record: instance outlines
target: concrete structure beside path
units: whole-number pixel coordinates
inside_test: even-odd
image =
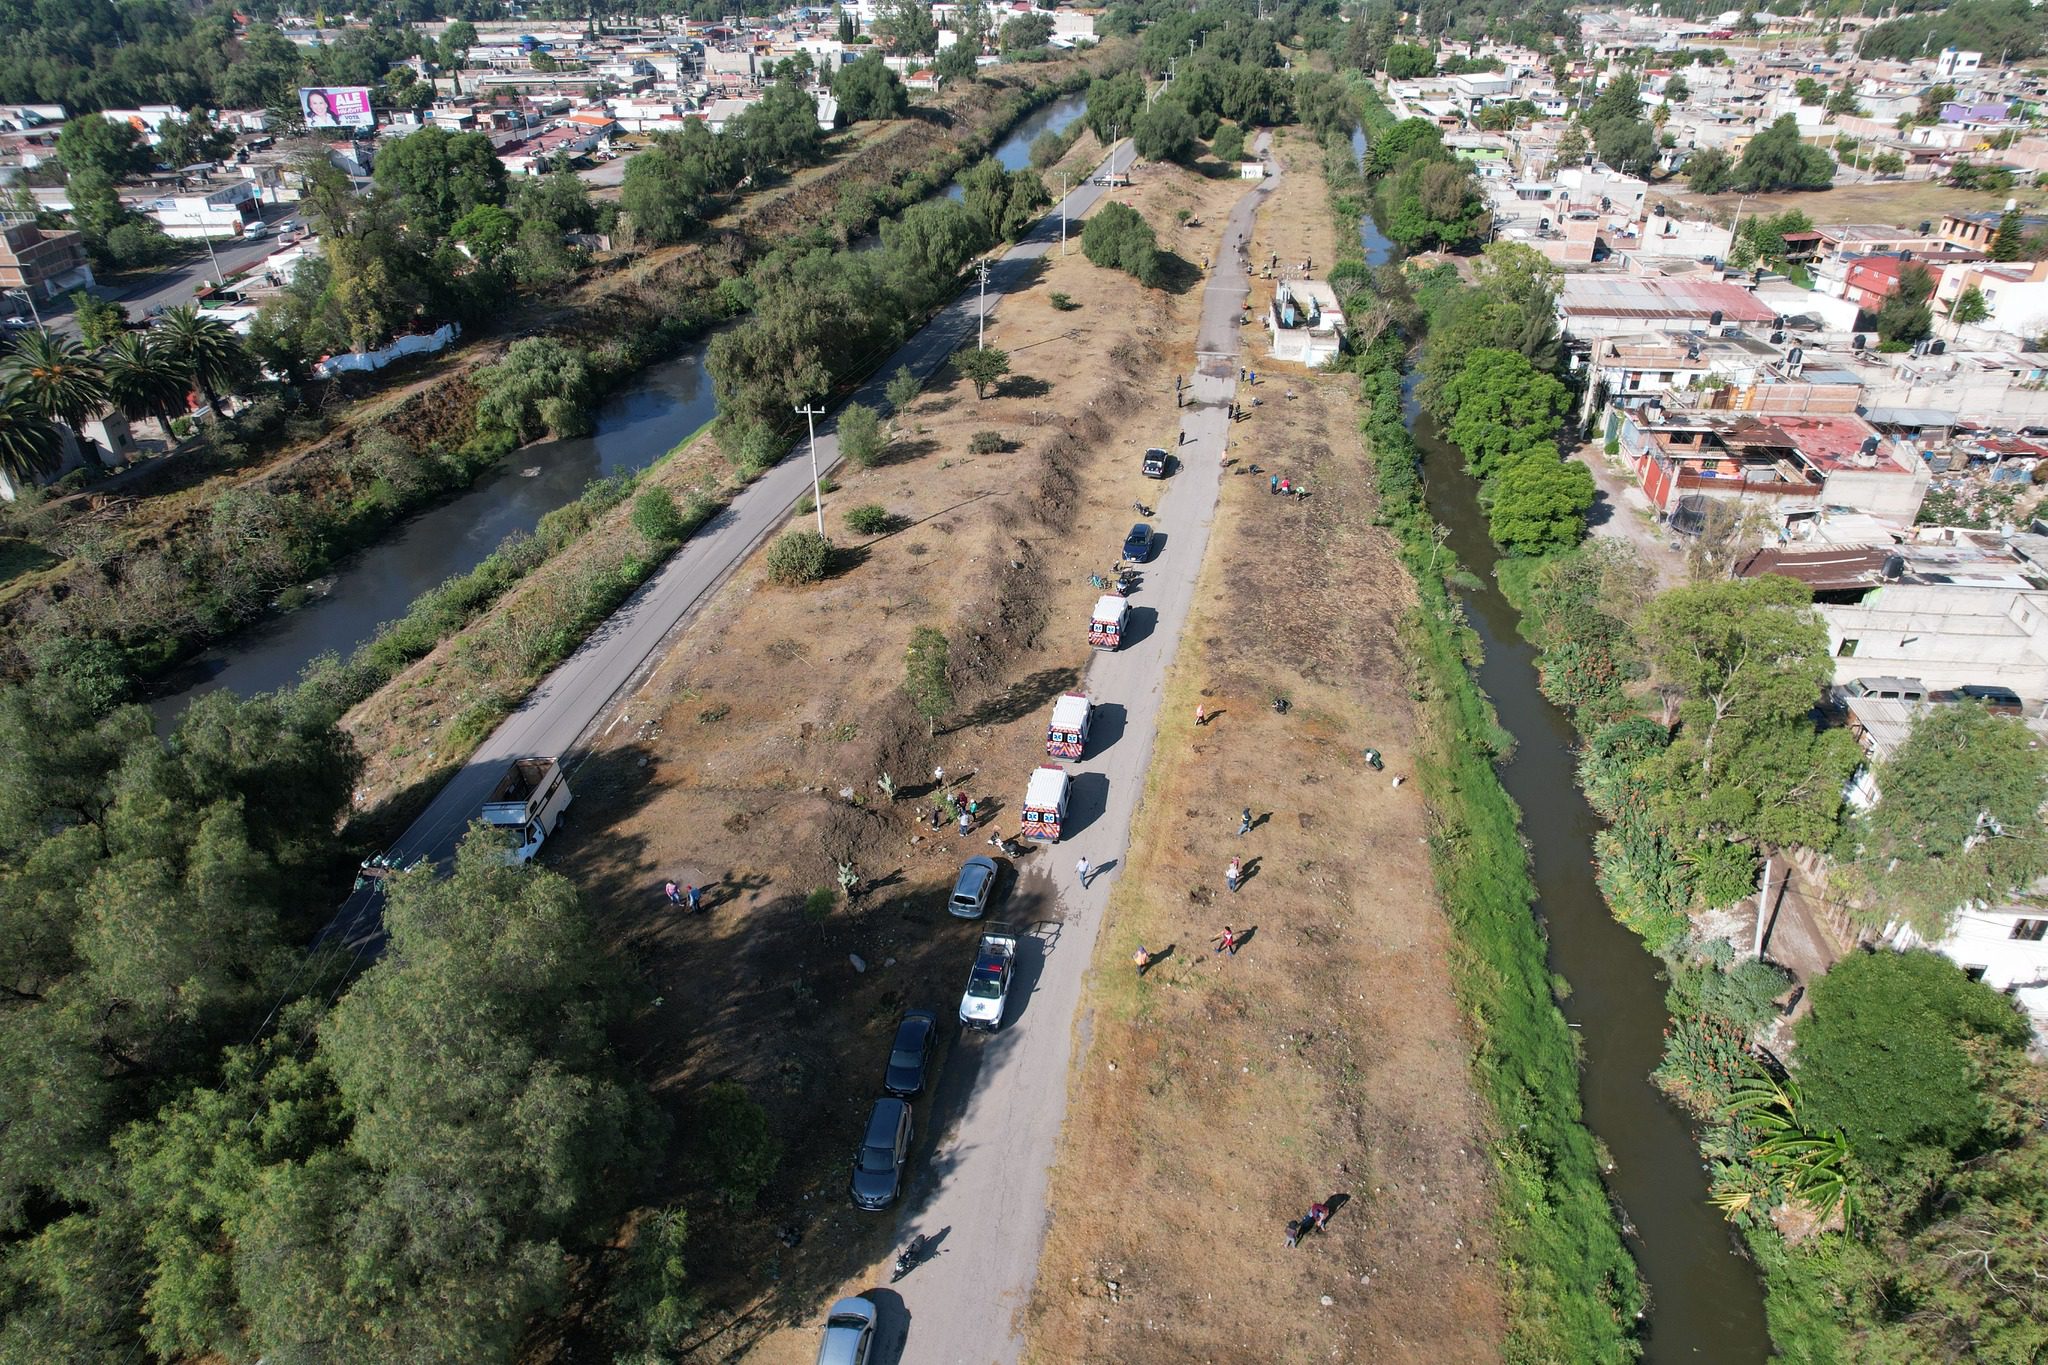
[[[1266,313],[1272,344],[1272,356],[1274,360],[1318,367],[1335,358],[1341,351],[1346,322],[1333,289],[1326,282],[1309,280],[1281,280]]]

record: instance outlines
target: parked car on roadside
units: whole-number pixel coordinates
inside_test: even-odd
[[[967,860],[960,869],[948,903],[949,914],[967,919],[979,918],[986,911],[997,877],[997,866],[993,860],[984,856],[976,856]]]
[[[938,1016],[930,1010],[914,1009],[904,1013],[893,1040],[883,1083],[885,1093],[904,1098],[914,1097],[925,1088],[928,1070],[937,1035]]]
[[[875,1101],[860,1146],[853,1159],[848,1192],[855,1207],[876,1212],[887,1208],[900,1197],[912,1131],[912,1106],[902,1098],[888,1097]]]
[[[878,1316],[874,1305],[865,1298],[849,1297],[835,1302],[829,1310],[817,1357],[817,1365],[867,1365],[873,1343]]]
[[[1145,523],[1138,523],[1133,525],[1123,545],[1122,558],[1135,563],[1144,563],[1149,561],[1153,552],[1155,538],[1151,527]]]

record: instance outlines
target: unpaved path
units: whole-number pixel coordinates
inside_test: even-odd
[[[884,1304],[882,1360],[965,1364],[1017,1360],[1024,1349],[1018,1319],[1032,1292],[1045,1233],[1050,1169],[1067,1102],[1067,1085],[1083,979],[1143,787],[1158,723],[1164,680],[1193,604],[1196,581],[1218,499],[1229,427],[1226,410],[1237,388],[1238,318],[1250,286],[1230,244],[1251,232],[1254,215],[1281,178],[1276,173],[1242,197],[1231,212],[1217,266],[1205,286],[1191,401],[1183,413],[1178,469],[1161,491],[1152,522],[1162,541],[1134,600],[1129,633],[1122,649],[1094,657],[1083,684],[1093,698],[1125,708],[1125,729],[1105,752],[1066,765],[1074,784],[1066,833],[1041,864],[1038,889],[1058,900],[1059,921],[1030,926],[1004,1030],[985,1041],[963,1040],[948,1081],[972,1086],[957,1127],[945,1136],[916,1186],[902,1233],[946,1231],[941,1254],[916,1270]],[[1081,855],[1095,870],[1086,888],[1074,874]]]

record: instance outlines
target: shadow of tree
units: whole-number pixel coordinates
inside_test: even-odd
[[[1042,670],[1016,682],[1000,693],[984,701],[959,719],[956,729],[1009,723],[1028,716],[1062,693],[1075,688],[1079,680],[1077,670],[1069,667]]]

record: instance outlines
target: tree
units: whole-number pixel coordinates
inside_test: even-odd
[[[1243,160],[1245,152],[1245,140],[1242,128],[1233,124],[1225,123],[1220,125],[1210,142],[1210,154],[1227,166]]]
[[[670,489],[655,486],[643,489],[635,498],[631,514],[632,524],[651,550],[664,553],[683,540],[688,531]]]
[[[90,349],[99,350],[124,333],[127,320],[126,310],[119,304],[81,289],[72,293],[73,315],[85,345]]]
[[[175,307],[160,315],[155,326],[156,344],[186,372],[216,416],[220,416],[219,393],[241,382],[248,374],[248,356],[234,332],[219,319],[203,315],[197,307],[188,304]]]
[[[16,338],[13,352],[5,358],[9,386],[16,384],[46,417],[78,432],[85,422],[110,408],[111,399],[101,366],[77,343],[37,328]]]
[[[455,71],[464,69],[469,51],[478,43],[478,32],[474,25],[466,19],[455,19],[444,29],[439,42],[439,59],[442,66]]]
[[[1898,287],[1884,299],[1876,313],[1875,325],[1882,342],[1903,348],[1932,334],[1933,315],[1929,299],[1935,286],[1930,271],[1916,263],[1907,265],[1901,272]]]
[[[1018,240],[1031,227],[1049,197],[1037,173],[1029,170],[1007,171],[992,157],[988,156],[960,176],[964,203],[978,220],[985,241]]]
[[[982,217],[983,212],[1008,213],[1009,191],[1007,178],[978,209],[968,205],[963,177],[963,201],[934,200],[911,206],[895,220],[882,223],[883,269],[894,290],[910,307],[920,309],[950,294],[960,271],[975,255],[995,241],[996,228]],[[984,163],[999,176],[1006,176],[992,159]]]
[[[921,392],[921,384],[907,366],[901,366],[886,384],[884,392],[892,412],[901,413]]]
[[[1887,150],[1878,153],[1871,158],[1869,165],[1873,173],[1880,176],[1897,176],[1902,174],[1906,168],[1905,160],[1898,153]]]
[[[1732,159],[1724,150],[1717,148],[1703,148],[1692,153],[1683,165],[1693,192],[1704,194],[1716,194],[1728,189],[1734,182],[1735,167]]]
[[[1435,71],[1437,63],[1435,54],[1430,48],[1414,45],[1397,43],[1386,49],[1385,68],[1389,78],[1400,80],[1411,79],[1428,76]]]
[[[513,244],[520,230],[520,225],[513,215],[497,205],[480,204],[464,214],[451,225],[448,236],[454,241],[462,245],[479,264],[487,267],[497,264]]]
[[[482,392],[475,413],[479,429],[504,431],[522,443],[550,432],[558,436],[580,435],[588,430],[587,406],[593,389],[586,355],[580,349],[550,337],[528,337],[514,343],[500,362],[476,371],[474,378]]]
[[[1614,169],[1630,175],[1639,175],[1650,169],[1657,161],[1658,150],[1656,133],[1652,124],[1640,119],[1621,119],[1617,118],[1593,125],[1595,145],[1601,160]]]
[[[1666,80],[1663,92],[1666,101],[1674,106],[1682,104],[1690,97],[1689,84],[1683,74],[1674,74]]]
[[[1138,114],[1134,128],[1133,145],[1137,155],[1147,160],[1180,162],[1189,160],[1197,151],[1198,129],[1195,118],[1179,100],[1164,96],[1153,101]]]
[[[657,133],[651,145],[627,160],[622,179],[621,206],[639,230],[647,234],[656,244],[672,244],[682,240],[702,222],[704,199],[714,186],[706,160],[695,153],[685,134]]]
[[[739,1083],[728,1081],[711,1084],[698,1107],[694,1131],[707,1156],[712,1185],[730,1202],[750,1207],[773,1176],[781,1155],[781,1144],[770,1132],[765,1111]]]
[[[111,338],[99,358],[111,401],[128,419],[153,418],[168,432],[170,418],[184,409],[192,385],[188,369],[149,333],[124,332]]]
[[[2013,207],[2003,212],[1987,253],[1994,262],[2007,262],[2021,260],[2026,250],[2024,218],[2017,208]]]
[[[1861,116],[1864,112],[1858,101],[1854,87],[1850,85],[1846,85],[1833,91],[1824,107],[1828,114],[1838,116]]]
[[[872,27],[876,36],[890,42],[895,52],[906,54],[931,54],[938,50],[938,31],[930,6],[922,0],[883,0]]]
[[[1540,555],[1571,549],[1583,537],[1587,513],[1595,501],[1595,484],[1589,468],[1580,462],[1559,460],[1554,447],[1546,444],[1529,446],[1500,469],[1490,488],[1489,533],[1493,540],[1513,555]]]
[[[989,387],[1011,372],[1008,353],[995,348],[975,347],[958,351],[953,358],[956,369],[974,385],[978,400],[985,399]]]
[[[1828,95],[1828,88],[1810,76],[1801,76],[1794,83],[1794,93],[1801,103],[1809,105],[1824,105]]]
[[[118,121],[94,114],[85,114],[64,123],[57,139],[57,157],[68,176],[91,171],[113,182],[148,169],[150,162],[149,148],[138,130],[125,120]]]
[[[1748,193],[1765,192],[1788,189],[1824,189],[1833,183],[1833,165],[1824,149],[1807,145],[1800,140],[1796,119],[1785,114],[1750,140],[1736,169],[1734,187]]]
[[[1582,166],[1590,150],[1589,142],[1583,127],[1579,123],[1568,124],[1560,136],[1556,148],[1556,163],[1562,167]]]
[[[18,489],[28,486],[55,468],[62,458],[62,442],[58,431],[18,378],[0,379],[0,474]]]
[[[1091,262],[1101,267],[1124,270],[1150,287],[1156,287],[1162,275],[1154,231],[1136,209],[1117,200],[1100,207],[1089,220],[1082,234],[1083,252]]]
[[[931,68],[942,84],[950,84],[961,80],[972,81],[978,74],[979,66],[975,50],[964,42],[956,41],[940,51],[931,63]]]
[[[1553,440],[1571,400],[1565,386],[1552,375],[1540,372],[1520,352],[1484,347],[1470,351],[1460,372],[1444,387],[1444,403],[1452,416],[1443,433],[1464,452],[1471,467],[1482,479],[1491,477],[1525,451]]]
[[[163,163],[174,169],[223,160],[233,151],[237,136],[232,130],[216,128],[203,109],[194,108],[184,119],[165,119],[157,126],[158,152]]]
[[[2022,722],[1993,714],[1981,706],[1964,704],[1932,708],[1916,717],[1906,738],[1874,774],[1881,800],[1850,820],[1845,841],[1855,852],[1841,867],[1844,886],[1863,895],[1867,917],[1907,920],[1931,942],[1944,936],[1957,909],[1972,898],[1995,902],[2048,870],[2048,833],[2037,813],[2048,788],[2048,760]]]
[[[379,145],[374,174],[377,187],[396,196],[403,205],[411,228],[430,238],[444,237],[453,223],[479,204],[503,205],[506,195],[506,171],[487,135],[476,132],[453,133],[432,125]]]
[[[1856,742],[1842,730],[1817,731],[1811,715],[1833,670],[1825,628],[1811,608],[1810,590],[1790,578],[1767,576],[1676,588],[1652,602],[1640,622],[1644,643],[1659,673],[1680,696],[1680,727],[1674,742],[1655,761],[1664,785],[1664,825],[1687,842],[1746,838],[1773,845],[1825,846],[1834,836],[1843,785],[1859,760]]]
[[[884,63],[879,54],[869,53],[841,68],[832,78],[831,85],[842,112],[849,121],[882,120],[901,116],[909,107],[908,93],[894,72]]]
[[[1000,46],[1003,53],[1034,52],[1043,49],[1053,35],[1053,20],[1051,15],[1040,12],[1014,17],[1004,23],[1000,31]]]
[[[1971,285],[1963,290],[1949,307],[1949,320],[1958,326],[1980,324],[1991,315],[1981,288]]]
[[[1138,113],[1144,102],[1145,90],[1139,75],[1131,70],[1115,76],[1093,79],[1087,89],[1085,123],[1100,142],[1108,144],[1131,132]]]
[[[869,468],[876,464],[887,444],[882,431],[879,416],[874,409],[859,403],[850,403],[842,411],[837,421],[836,430],[840,453],[858,467]]]
[[[920,627],[913,631],[906,653],[905,674],[905,689],[919,715],[927,720],[929,732],[935,732],[936,723],[952,710],[954,699],[950,678],[950,646],[943,632],[930,627]]]
[[[1858,1161],[1887,1176],[1927,1149],[1945,1158],[1969,1155],[1984,1135],[1989,1117],[1982,1091],[1983,1070],[1970,1045],[1979,1040],[1996,1047],[2022,1048],[2028,1035],[2025,1021],[1999,993],[1967,979],[1959,967],[1934,953],[1878,951],[1851,954],[1811,984],[1811,1012],[1797,1025],[1797,1073],[1811,1120],[1844,1132]]]

